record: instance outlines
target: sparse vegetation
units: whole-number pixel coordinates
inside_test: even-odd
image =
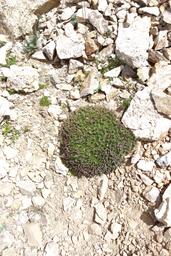
[[[61,157],[64,162],[68,168],[72,171],[74,170],[75,174],[80,177],[81,176],[91,177],[92,176],[104,173],[108,173],[112,171],[118,167],[124,160],[124,156],[128,154],[130,150],[134,147],[135,140],[134,136],[131,131],[122,126],[116,119],[113,113],[105,108],[99,107],[84,107],[73,113],[71,113],[67,120],[65,120],[61,129],[60,136],[60,149]]]
[[[7,138],[13,143],[18,139],[20,134],[18,130],[14,127],[10,121],[5,121],[2,126],[2,135]]]
[[[48,86],[48,84],[46,83],[40,83],[39,85],[39,89],[46,89]]]
[[[109,58],[108,60],[108,64],[102,67],[101,69],[101,73],[103,74],[114,68],[115,68],[121,65],[123,63],[117,58]]]
[[[9,67],[16,64],[16,56],[11,54],[10,54],[8,55],[7,56],[6,61],[7,65],[5,66]]]
[[[37,49],[37,43],[38,37],[35,33],[35,35],[32,35],[27,41],[26,39],[26,43],[24,47],[25,53],[29,54],[27,55],[32,55]]]
[[[123,99],[122,104],[123,109],[124,107],[124,110],[127,110],[131,102],[132,98],[132,97],[127,98],[129,99]]]
[[[42,99],[41,97],[39,104],[40,102],[40,106],[45,107],[49,107],[47,106],[51,105],[51,102],[47,96],[42,96]]]

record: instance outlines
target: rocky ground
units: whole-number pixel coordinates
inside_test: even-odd
[[[171,0],[89,0],[85,1],[69,0],[62,1],[54,0],[17,0],[13,1],[2,0],[0,6],[0,147],[0,255],[5,256],[81,256],[142,256],[171,256],[171,82]],[[125,126],[131,129],[137,138],[136,148],[126,159],[125,163],[111,174],[98,177],[77,179],[61,161],[59,153],[59,129],[67,114],[86,104],[93,105],[102,105],[112,110]]]

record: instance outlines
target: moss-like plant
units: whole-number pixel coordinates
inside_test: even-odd
[[[51,102],[47,96],[42,96],[42,97],[39,102],[40,106],[45,107],[47,107],[51,105]]]
[[[72,171],[79,177],[84,176],[89,177],[100,174],[104,173],[108,173],[112,171],[122,164],[124,160],[124,156],[128,154],[133,148],[135,143],[135,138],[131,131],[122,126],[119,121],[117,121],[113,113],[113,112],[101,107],[83,107],[69,115],[68,119],[65,120],[61,128],[60,135],[60,148],[61,158],[66,166]]]

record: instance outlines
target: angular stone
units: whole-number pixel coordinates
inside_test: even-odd
[[[56,157],[55,166],[55,171],[60,174],[64,175],[68,175],[67,174],[69,170],[62,162],[59,156]]]
[[[17,182],[16,185],[20,189],[22,193],[27,194],[33,194],[35,192],[36,188],[36,186],[32,181],[28,180],[21,180]]]
[[[0,48],[0,65],[6,65],[7,63],[6,62],[7,54],[9,51],[10,49],[11,51],[12,46],[12,42],[10,42],[6,43],[3,47]]]
[[[57,54],[60,59],[67,59],[74,58],[78,58],[82,56],[85,48],[84,43],[80,40],[74,40],[70,38],[63,35],[59,35],[56,41],[56,48]]]
[[[3,68],[1,69],[3,74],[7,79],[8,82],[7,85],[8,88],[18,92],[22,92],[29,93],[35,91],[39,89],[39,75],[38,70],[29,66],[18,66],[14,65],[9,68]]]
[[[160,12],[158,7],[143,7],[138,9],[138,13],[143,14],[148,14],[156,16],[159,16]]]
[[[171,11],[169,10],[165,10],[162,15],[163,15],[163,21],[167,23],[167,24],[171,24]]]
[[[42,48],[44,49],[42,49],[45,54],[49,60],[53,60],[55,52],[55,50],[56,46],[54,41],[50,41],[47,45]]]
[[[85,45],[85,51],[87,55],[88,56],[92,54],[98,50],[99,49],[97,45],[93,39],[88,37],[86,40]]]
[[[170,166],[171,164],[171,151],[166,154],[160,157],[156,160],[156,162],[159,166],[163,168],[166,167]]]
[[[151,172],[153,169],[154,165],[155,165],[153,160],[140,160],[137,164],[138,169],[139,169],[146,172]]]
[[[88,16],[89,21],[97,30],[100,34],[105,34],[108,30],[108,21],[106,21],[101,13],[97,10],[94,10],[90,12]]]
[[[5,116],[10,116],[11,112],[10,107],[11,109],[11,103],[6,99],[0,96],[0,124]]]
[[[147,50],[149,50],[150,42],[149,30],[151,25],[151,22],[149,17],[144,17],[142,18],[138,16],[138,18],[137,16],[129,27],[124,26],[125,24],[120,23],[119,25],[117,38],[116,41],[116,53],[118,57],[129,65],[134,67],[137,68],[145,66],[148,66],[147,58],[148,60],[148,54]]]
[[[153,187],[149,189],[144,193],[144,197],[149,201],[152,203],[155,203],[159,197],[160,193],[160,190],[158,188],[154,187]]]
[[[123,68],[123,66],[119,66],[119,67],[114,68],[110,70],[109,71],[104,73],[104,77],[111,78],[115,78],[119,76]]]
[[[45,250],[43,256],[59,256],[60,255],[59,250],[58,244],[54,242],[50,242],[46,244]]]
[[[32,247],[40,247],[42,244],[42,232],[39,224],[37,223],[26,223],[23,227],[25,235],[28,240],[29,245]]]
[[[146,140],[153,141],[153,140],[157,140],[162,136],[166,134],[171,127],[171,120],[168,119],[159,114],[155,108],[151,99],[151,95],[150,94],[151,90],[150,88],[146,88],[141,91],[137,92],[131,102],[129,107],[123,116],[122,121],[124,125],[132,130],[136,137]]]
[[[70,59],[69,64],[69,74],[73,74],[77,72],[78,70],[79,69],[84,67],[82,66],[84,66],[82,62],[72,59]]]
[[[155,209],[154,212],[156,219],[164,224],[168,227],[171,227],[171,197],[169,197],[162,201],[162,202],[158,208],[159,209]]]
[[[86,78],[83,85],[81,90],[80,93],[81,97],[85,97],[85,96],[94,94],[98,89],[99,87],[99,82],[97,78],[98,78],[98,74],[96,69],[92,69],[89,74]]]
[[[100,187],[98,192],[98,196],[99,200],[103,201],[101,200],[103,200],[108,188],[108,178],[104,173],[101,177]]]
[[[107,213],[105,208],[102,203],[99,202],[99,203],[94,206],[95,208],[95,222],[100,224],[103,225],[106,221],[107,217]]]
[[[157,90],[153,90],[151,94],[155,104],[155,106],[158,112],[163,114],[170,118],[171,118],[171,96],[166,94],[167,93],[165,93],[160,89],[155,89]]]

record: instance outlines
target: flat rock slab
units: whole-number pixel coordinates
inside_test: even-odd
[[[128,109],[123,116],[122,121],[125,126],[131,129],[136,137],[145,140],[152,141],[157,140],[162,136],[166,134],[171,127],[171,120],[159,114],[155,108],[155,107],[151,99],[151,90],[150,88],[146,88],[136,93]]]
[[[127,26],[125,24],[121,23],[119,25],[118,31],[118,35],[116,41],[116,53],[118,57],[119,58],[124,62],[131,66],[137,68],[145,66],[149,66],[147,61],[148,57],[147,49],[148,51],[150,44],[150,40],[149,31],[151,24],[150,18],[148,17],[136,17],[131,25]]]
[[[1,68],[1,70],[0,70],[4,77],[6,77],[8,82],[8,88],[13,90],[19,92],[29,93],[35,91],[39,89],[39,75],[38,70],[29,66],[22,66],[24,67],[13,65],[9,68]]]

